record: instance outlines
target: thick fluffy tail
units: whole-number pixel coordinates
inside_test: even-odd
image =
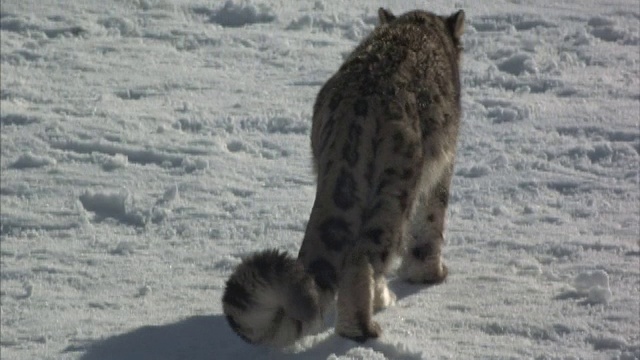
[[[313,278],[306,273],[302,265],[284,251],[268,250],[253,255],[243,261],[228,280],[223,297],[223,310],[230,326],[241,338],[250,343],[277,346],[287,346],[315,328],[320,323],[322,311],[318,289]]]

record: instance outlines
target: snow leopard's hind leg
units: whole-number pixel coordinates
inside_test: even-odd
[[[453,169],[453,160],[445,165],[438,179],[433,184],[429,181],[423,181],[423,187],[417,199],[413,215],[405,236],[405,243],[406,249],[403,260],[398,272],[401,278],[412,283],[437,284],[443,282],[448,274],[448,269],[442,259],[442,254],[444,243],[445,218],[449,199],[449,192]],[[433,175],[432,171],[425,171],[424,176]]]

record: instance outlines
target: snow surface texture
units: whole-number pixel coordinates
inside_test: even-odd
[[[2,0],[0,16],[1,42],[1,326],[2,359],[430,359],[445,358],[640,359],[640,267],[639,230],[640,4],[635,0],[603,1],[567,0],[428,1],[431,10],[445,15],[463,7],[467,16],[463,78],[464,119],[452,192],[445,254],[451,273],[445,285],[426,288],[390,281],[399,303],[375,316],[386,331],[379,340],[358,344],[335,336],[330,326],[317,336],[307,338],[286,352],[250,347],[233,334],[222,315],[220,300],[226,279],[243,256],[269,246],[297,253],[315,192],[310,160],[309,135],[312,104],[321,84],[338,68],[343,58],[375,25],[377,7],[386,6],[397,14],[428,2],[411,1],[268,1],[132,0],[122,1]]]

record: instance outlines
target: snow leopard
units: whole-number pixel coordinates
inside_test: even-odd
[[[290,345],[302,337],[318,330],[327,314],[335,308],[335,330],[338,335],[360,342],[381,336],[381,327],[373,318],[374,314],[395,302],[395,295],[388,289],[386,275],[392,271],[392,258],[403,257],[397,273],[400,278],[413,283],[437,284],[445,280],[449,272],[442,259],[446,213],[453,173],[461,111],[460,65],[462,54],[461,38],[464,30],[464,11],[460,10],[448,16],[440,16],[427,11],[415,10],[398,16],[381,7],[378,11],[379,23],[345,60],[339,69],[320,89],[313,107],[311,145],[317,186],[315,199],[297,258],[278,250],[265,250],[245,258],[228,279],[222,300],[224,314],[231,328],[248,343],[280,347]]]

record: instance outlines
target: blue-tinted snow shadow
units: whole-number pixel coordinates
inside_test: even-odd
[[[142,327],[127,333],[117,335],[89,344],[85,353],[80,360],[148,360],[155,359],[159,360],[190,359],[196,360],[213,359],[223,359],[220,354],[229,355],[237,352],[238,356],[243,355],[241,350],[247,348],[246,344],[233,333],[222,315],[212,316],[194,316],[178,322],[164,325]]]
[[[70,345],[65,352],[86,351],[79,359],[83,360],[168,360],[187,359],[191,360],[220,359],[250,359],[254,360],[265,359],[325,359],[333,354],[341,355],[357,347],[369,348],[395,359],[420,359],[419,355],[401,350],[396,346],[384,342],[384,338],[361,344],[336,336],[331,328],[333,313],[328,319],[324,333],[303,339],[296,353],[288,353],[264,347],[249,345],[242,340],[232,331],[223,315],[195,316],[173,323],[155,326],[145,326],[126,333],[116,335],[79,347]],[[395,277],[389,281],[389,286],[399,300],[424,290],[427,286],[410,284]]]
[[[331,329],[322,334],[305,338],[295,352],[285,352],[260,346],[249,345],[240,339],[229,327],[223,315],[212,316],[194,316],[178,322],[159,326],[147,326],[128,332],[97,341],[84,347],[86,351],[79,359],[84,360],[168,360],[189,359],[187,360],[237,359],[327,359],[331,354],[342,355],[352,349],[360,347],[372,349],[394,359],[403,359],[407,360],[420,359],[419,355],[393,345],[376,340],[361,344],[336,336]],[[76,351],[81,349],[68,347],[67,351]]]
[[[439,285],[437,284],[415,284],[409,283],[399,278],[393,278],[388,281],[388,286],[391,291],[396,294],[397,301],[420,292],[424,290]]]

